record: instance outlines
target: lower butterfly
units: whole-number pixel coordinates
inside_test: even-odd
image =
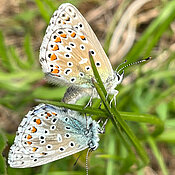
[[[69,110],[63,108],[59,108],[48,104],[40,104],[32,109],[23,119],[18,128],[15,139],[14,143],[10,149],[8,161],[11,167],[16,168],[20,168],[33,167],[45,164],[68,156],[89,148],[91,150],[96,150],[98,146],[99,138],[98,134],[104,133],[105,123],[101,128],[98,123],[90,118],[91,117],[86,118],[78,114],[77,112]]]

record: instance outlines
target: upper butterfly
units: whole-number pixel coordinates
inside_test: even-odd
[[[97,38],[89,25],[85,19],[80,13],[76,7],[69,3],[65,3],[60,6],[54,13],[47,28],[40,50],[40,62],[42,66],[43,71],[47,79],[51,82],[55,84],[67,84],[69,87],[66,92],[64,96],[63,101],[67,103],[74,103],[84,95],[89,95],[95,97],[98,95],[94,88],[92,83],[91,78],[94,77],[89,58],[89,50],[93,57],[97,68],[101,78],[108,93],[116,95],[118,91],[114,89],[117,85],[121,83],[124,73],[120,74],[114,71],[113,70],[108,58],[105,53]]]

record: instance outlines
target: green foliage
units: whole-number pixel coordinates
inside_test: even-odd
[[[6,168],[5,159],[2,154],[3,151],[6,145],[6,142],[7,140],[3,132],[0,130],[0,166],[1,164],[0,169],[0,174],[5,174],[3,175],[7,174]]]
[[[144,168],[150,160],[150,166],[152,162],[147,153],[148,148],[155,158],[158,166],[163,174],[168,174],[169,169],[159,148],[159,143],[164,143],[171,154],[175,155],[175,120],[173,117],[175,113],[175,99],[174,94],[175,90],[174,79],[175,72],[173,68],[175,53],[167,47],[168,57],[164,62],[156,63],[158,65],[153,69],[148,69],[143,73],[142,66],[135,66],[140,68],[138,78],[125,86],[118,86],[119,93],[117,96],[117,110],[113,102],[111,108],[109,104],[111,97],[106,98],[107,93],[99,76],[91,56],[90,58],[95,77],[93,81],[99,95],[103,103],[102,109],[98,109],[100,100],[93,100],[93,107],[84,108],[86,98],[78,105],[70,105],[60,102],[66,89],[65,87],[54,87],[42,82],[43,75],[38,62],[38,52],[39,48],[34,48],[33,31],[32,26],[28,27],[29,22],[40,15],[47,25],[53,12],[63,2],[54,0],[34,0],[38,9],[25,11],[18,15],[13,19],[24,24],[20,31],[26,31],[22,48],[23,54],[19,53],[18,47],[6,44],[4,34],[4,32],[0,31],[0,88],[3,94],[0,99],[0,104],[18,112],[21,117],[25,114],[28,109],[36,104],[35,99],[40,99],[38,102],[48,103],[67,108],[91,115],[93,119],[97,120],[102,117],[104,120],[108,118],[110,119],[106,127],[106,132],[101,138],[99,147],[95,152],[91,153],[89,158],[90,170],[89,174],[103,174],[112,175],[117,173],[122,175],[129,173],[137,174],[138,172],[143,174]],[[173,38],[170,26],[175,17],[175,1],[167,1],[167,3],[159,6],[160,14],[152,21],[126,56],[129,61],[134,61],[140,56],[144,57],[152,55],[154,59],[149,62],[154,62],[160,53],[155,50],[155,46],[158,47],[159,42],[167,33]],[[65,174],[82,174],[85,170],[85,160],[86,150],[82,153],[77,166],[73,168],[74,163],[79,154],[74,155],[40,167],[20,169],[14,169],[5,164],[5,160],[2,155],[6,145],[6,139],[3,133],[0,131],[0,174],[23,174],[29,175],[32,174],[44,175]],[[114,18],[111,23],[111,27],[106,37],[105,49],[108,50],[108,46],[113,29],[116,25],[116,19]],[[120,16],[130,1],[125,1],[117,13]],[[16,133],[10,134],[5,133],[10,145]],[[125,76],[137,71],[132,68],[128,68],[125,72]],[[76,1],[71,1],[74,5],[81,4],[82,0]],[[43,37],[38,34],[36,39]]]

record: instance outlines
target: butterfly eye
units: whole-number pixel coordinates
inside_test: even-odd
[[[120,77],[117,73],[118,82],[120,79]]]

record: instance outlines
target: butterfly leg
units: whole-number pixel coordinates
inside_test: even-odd
[[[113,96],[110,102],[110,108],[114,99],[114,103],[116,107],[116,97],[118,93],[118,91],[114,89],[114,90],[111,91],[111,94],[113,94]]]
[[[100,101],[100,105],[99,105],[98,109],[101,109],[102,103],[102,101]]]
[[[105,127],[108,121],[108,117],[103,124],[100,130],[99,129],[99,133],[104,134],[105,132]],[[99,123],[101,122],[101,119],[100,119],[96,122]]]
[[[88,107],[88,106],[92,106],[92,98],[94,97],[91,96],[88,102],[85,106],[84,109]]]
[[[94,87],[91,92],[91,94],[90,98],[88,102],[84,108],[84,109],[88,107],[88,106],[92,106],[92,100],[95,96],[95,93],[96,89]]]

